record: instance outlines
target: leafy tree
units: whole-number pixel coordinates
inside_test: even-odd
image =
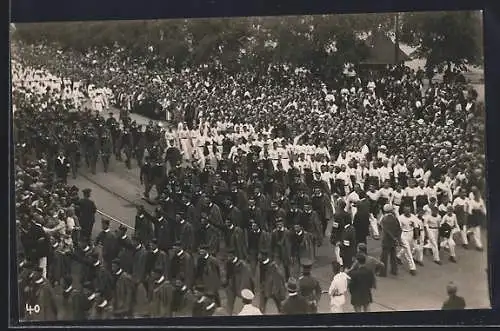
[[[462,71],[467,71],[466,64],[480,64],[482,60],[482,42],[481,19],[477,12],[467,11],[456,11],[452,12],[430,12],[408,13],[403,14],[401,18],[401,29],[400,40],[416,48],[415,56],[426,59],[426,70],[431,79],[435,68],[441,71],[446,67],[451,70],[452,65]]]

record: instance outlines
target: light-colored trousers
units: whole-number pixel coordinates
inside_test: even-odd
[[[483,248],[483,246],[481,238],[481,227],[479,226],[474,226],[476,227],[472,227],[466,230],[466,233],[472,233],[472,238],[477,248]]]
[[[337,296],[331,297],[330,304],[330,309],[331,313],[342,313],[344,312],[344,308],[346,301],[345,295],[341,295]]]
[[[413,231],[403,231],[401,235],[401,243],[403,248],[400,252],[405,255],[410,270],[416,270],[416,265],[415,265],[412,252],[416,247],[415,242],[413,238]]]
[[[45,278],[47,278],[47,257],[41,257],[39,261],[39,267],[42,268],[42,276]]]
[[[439,229],[432,229],[428,228],[429,244],[430,247],[432,251],[434,261],[440,261],[439,251],[438,248],[438,243]]]

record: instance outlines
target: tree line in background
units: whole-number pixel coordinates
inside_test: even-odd
[[[369,56],[369,47],[363,40],[362,35],[378,29],[394,35],[395,29],[395,16],[399,15],[398,40],[416,48],[415,56],[427,59],[427,72],[453,65],[464,71],[464,64],[480,64],[482,60],[482,29],[481,12],[438,12],[331,15],[280,17],[267,17],[163,20],[42,23],[18,24],[13,38],[32,44],[42,43],[55,44],[63,50],[72,50],[84,52],[91,50],[110,50],[119,47],[125,49],[124,55],[134,57],[146,55],[156,59],[170,60],[176,68],[216,62],[227,70],[237,70],[243,67],[255,68],[259,67],[266,68],[271,63],[284,63],[304,67],[317,72],[334,74],[343,69],[344,63],[358,63]]]

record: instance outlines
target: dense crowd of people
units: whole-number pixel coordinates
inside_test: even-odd
[[[375,285],[375,275],[397,274],[399,264],[406,263],[412,276],[423,262],[425,249],[431,250],[434,263],[441,264],[441,251],[447,250],[450,262],[457,262],[455,251],[457,234],[462,247],[482,250],[481,229],[485,224],[484,181],[484,119],[474,91],[461,83],[433,83],[425,89],[422,74],[401,65],[341,78],[325,84],[303,69],[277,65],[264,72],[219,73],[209,65],[177,71],[156,65],[152,59],[127,59],[124,50],[94,51],[87,54],[19,44],[12,66],[16,179],[16,216],[18,227],[20,306],[25,319],[63,319],[198,316],[227,313],[232,316],[236,297],[245,303],[241,314],[264,313],[270,298],[282,314],[315,313],[322,293],[329,293],[332,312],[342,312],[348,291],[355,311],[366,311],[372,301],[371,290]],[[157,207],[153,215],[138,207],[133,235],[128,235],[126,226],[110,232],[110,222],[104,218],[98,238],[91,238],[97,208],[89,191],[67,185],[68,174],[76,178],[79,167],[86,167],[95,174],[99,160],[107,173],[110,162],[137,163],[145,198]],[[326,236],[332,246],[334,276],[330,289],[323,291],[310,271]],[[139,106],[158,107],[145,99],[155,100],[167,114],[169,126],[136,124],[128,114]],[[369,236],[380,240],[383,249],[380,261],[368,255],[366,245]],[[119,118],[104,115],[111,106],[121,109]],[[24,307],[44,306],[40,314],[27,313]],[[256,293],[260,299],[259,308],[250,306]],[[149,197],[153,187],[157,197]]]

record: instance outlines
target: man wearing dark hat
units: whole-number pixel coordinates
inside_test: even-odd
[[[95,213],[97,212],[97,208],[93,200],[90,199],[91,193],[91,189],[87,188],[83,190],[83,198],[79,200],[78,205],[79,205],[80,215],[81,237],[89,240],[92,233],[93,226],[95,222]]]
[[[104,219],[101,221],[102,225],[102,231],[98,235],[95,241],[95,246],[101,246],[101,254],[105,267],[111,270],[111,263],[118,255],[119,250],[118,241],[116,237],[115,233],[111,232],[110,227],[110,222],[108,219]]]
[[[304,230],[301,225],[295,224],[293,230],[291,233],[291,244],[290,248],[291,256],[291,267],[292,275],[297,276],[299,275],[301,262],[304,259],[314,260],[316,256],[316,248],[314,244],[314,239],[311,233]]]
[[[303,269],[302,274],[299,278],[298,283],[299,289],[299,293],[308,300],[311,308],[311,312],[317,313],[317,307],[319,302],[321,298],[321,287],[318,280],[311,275],[312,261],[308,259],[304,259],[302,262],[302,267]]]
[[[225,246],[226,250],[232,250],[238,258],[247,261],[248,256],[248,252],[247,250],[248,246],[247,239],[243,230],[239,227],[233,224],[231,220],[226,219],[225,224],[226,225],[225,229],[224,238]]]
[[[146,211],[143,205],[139,205],[137,208],[137,213],[135,219],[134,231],[134,235],[141,243],[145,244],[149,242],[154,237],[153,229],[153,225],[151,220],[151,216]]]
[[[139,176],[141,185],[145,185],[144,195],[145,199],[149,200],[149,194],[151,190],[152,186],[153,176],[153,168],[151,162],[152,161],[150,157],[146,155],[144,163],[142,164],[140,168],[140,172]]]
[[[176,227],[177,241],[181,241],[181,247],[185,250],[192,253],[195,249],[195,236],[193,227],[191,223],[185,220],[182,215],[176,214]]]
[[[285,228],[283,220],[279,219],[276,223],[276,226],[273,230],[271,234],[271,255],[274,257],[275,261],[283,267],[285,275],[285,279],[290,276],[291,256],[291,234],[289,230]]]
[[[304,230],[312,234],[314,240],[314,244],[318,247],[322,245],[324,234],[323,226],[317,211],[313,209],[310,203],[306,202],[304,205],[304,210],[301,216],[301,224]]]
[[[274,201],[271,201],[270,209],[267,214],[268,216],[267,223],[265,227],[266,228],[272,228],[277,219],[280,218],[285,219],[287,215],[287,212],[282,208],[278,205],[277,201],[273,200]]]
[[[65,154],[63,150],[60,150],[58,155],[55,159],[55,163],[54,168],[56,175],[58,179],[62,180],[63,183],[67,183],[67,178],[70,168],[70,161],[68,157]]]
[[[179,275],[179,279],[175,280],[174,285],[172,304],[172,311],[174,317],[187,317],[191,316],[193,309],[194,300],[194,296],[192,292],[187,285],[183,282],[183,274]]]
[[[136,284],[132,277],[120,267],[120,260],[114,260],[112,264],[112,271],[115,278],[115,285],[113,299],[113,313],[116,318],[127,318],[132,317],[133,302],[135,293],[135,286]]]
[[[204,288],[204,293],[214,298],[215,303],[219,306],[221,305],[221,299],[220,301],[219,291],[221,287],[221,273],[219,263],[217,259],[209,253],[207,245],[202,245],[198,251],[198,256],[196,260],[196,266],[194,282],[198,284],[203,284],[205,289]]]
[[[238,207],[235,206],[232,201],[228,199],[225,203],[226,211],[225,216],[226,214],[226,219],[232,221],[230,222],[236,226],[241,228],[243,223],[243,219],[242,214]]]
[[[360,198],[356,203],[356,211],[354,215],[353,224],[355,229],[356,237],[356,242],[361,244],[361,242],[366,244],[366,239],[370,232],[369,230],[370,226],[370,202],[365,193],[361,192],[357,194],[359,194]]]
[[[283,301],[281,305],[281,314],[286,315],[310,314],[310,305],[306,298],[298,293],[298,287],[296,279],[290,278],[287,284],[288,298]]]
[[[248,254],[248,261],[250,264],[253,271],[256,272],[256,268],[258,260],[259,252],[264,251],[270,252],[271,246],[271,235],[270,233],[259,228],[258,224],[254,220],[250,220],[249,230],[247,230]]]
[[[251,290],[255,287],[253,286],[252,273],[249,264],[236,256],[234,251],[230,250],[227,255],[226,270],[226,280],[224,284],[226,289],[227,298],[228,312],[231,316],[233,314],[234,306],[236,298],[240,296],[242,290],[246,288]]]
[[[215,302],[205,295],[205,285],[199,284],[194,286],[194,301],[192,309],[193,309],[192,313],[192,317],[197,317],[210,316],[217,305]]]
[[[267,250],[262,250],[259,265],[259,294],[260,299],[259,303],[259,307],[262,313],[265,313],[267,301],[272,298],[279,312],[281,309],[281,303],[286,297],[285,276],[284,271],[269,255]]]
[[[158,248],[158,244],[155,238],[148,243],[147,252],[144,257],[145,261],[144,279],[136,279],[141,282],[145,281],[145,277],[151,273],[153,269],[157,268],[162,269],[164,274],[166,274],[170,263],[168,254]],[[137,259],[141,259],[143,256],[137,256]],[[133,257],[136,258],[136,256]]]
[[[162,317],[168,317],[172,316],[172,312],[173,294],[174,288],[165,275],[162,269],[156,267],[151,274],[151,278],[153,281],[151,291],[151,295],[150,299],[151,303],[150,316],[155,318]]]
[[[182,247],[181,242],[177,241],[169,251],[168,254],[169,266],[167,267],[168,273],[168,277],[172,282],[179,278],[180,275],[183,275],[184,284],[191,288],[194,282],[194,262],[192,257],[190,253],[185,251]]]
[[[259,207],[257,207],[254,199],[250,199],[249,201],[248,199],[248,208],[244,214],[243,216],[244,224],[249,225],[250,221],[250,220],[254,220],[258,225],[261,229],[266,229],[267,225],[267,224],[262,211]],[[271,229],[267,229],[268,231]]]
[[[116,231],[116,235],[118,242],[119,252],[117,258],[120,262],[120,266],[123,270],[129,274],[132,274],[133,270],[134,256],[136,250],[136,246],[132,239],[128,237],[127,233],[127,229],[124,225],[120,225]]]
[[[201,224],[199,228],[195,234],[196,246],[200,247],[201,246],[207,246],[208,251],[215,256],[218,254],[220,246],[220,242],[222,238],[220,231],[213,225],[209,222],[208,217],[206,213],[202,212],[201,215]]]
[[[100,138],[100,142],[101,160],[102,158],[104,172],[107,173],[109,168],[110,158],[113,152],[113,148],[111,136],[108,130],[105,130]]]

